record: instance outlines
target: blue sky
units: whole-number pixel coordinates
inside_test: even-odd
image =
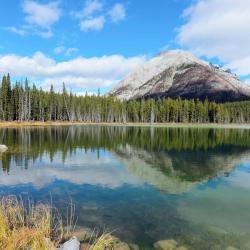
[[[250,1],[226,0],[78,0],[71,1],[65,0],[49,1],[45,0],[11,0],[7,1],[0,1],[1,14],[0,19],[0,75],[9,72],[14,79],[22,79],[27,76],[31,81],[47,90],[52,82],[57,89],[61,88],[62,80],[73,92],[85,93],[85,91],[94,92],[99,88],[104,93],[129,72],[162,50],[171,49],[186,49],[203,58],[222,63],[231,68],[244,79],[248,79],[250,71],[250,38],[250,30],[247,26],[250,22]]]

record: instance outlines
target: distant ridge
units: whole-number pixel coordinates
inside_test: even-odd
[[[237,76],[231,73],[230,70],[224,70],[205,61],[199,59],[189,52],[181,50],[171,50],[162,52],[144,64],[140,66],[134,71],[129,74],[124,80],[120,81],[117,85],[109,94],[120,99],[136,99],[144,97],[147,98],[160,98],[169,97],[174,99],[179,97],[187,99],[198,99],[203,100],[207,97],[209,101],[224,102],[246,100],[250,99],[250,87],[239,80]]]

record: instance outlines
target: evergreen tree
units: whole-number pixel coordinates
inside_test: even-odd
[[[89,96],[86,91],[86,96],[76,96],[75,94],[67,92],[65,84],[63,84],[62,93],[56,93],[52,84],[49,92],[36,87],[34,83],[31,89],[27,78],[24,84],[17,82],[12,86],[9,74],[3,76],[0,88],[0,119],[6,121],[26,121],[30,120],[41,121],[55,120],[70,121],[97,122],[117,122],[121,123],[132,122],[146,122],[150,123],[159,122],[177,122],[206,123],[210,122],[215,123],[250,123],[250,101],[246,101],[226,103],[222,104],[213,102],[209,102],[207,98],[203,101],[197,100],[183,100],[180,98],[173,100],[169,98],[156,100],[152,99],[147,99],[124,101],[113,98],[110,96],[101,96],[100,93],[96,96]]]

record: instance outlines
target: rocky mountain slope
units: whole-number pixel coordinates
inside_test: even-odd
[[[165,97],[176,98],[180,97],[189,99],[196,98],[203,100],[207,97],[211,101],[222,102],[244,100],[250,99],[250,87],[239,80],[237,76],[228,71],[218,67],[199,59],[190,53],[182,50],[173,50],[160,53],[159,55],[153,58],[132,72],[113,89],[109,94],[120,99],[135,99],[143,97],[147,98],[154,97],[152,98]]]

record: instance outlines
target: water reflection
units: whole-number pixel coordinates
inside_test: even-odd
[[[229,245],[233,245],[242,249],[249,249],[247,245],[250,231],[247,221],[250,219],[246,211],[250,209],[249,197],[250,185],[249,165],[250,156],[250,130],[220,129],[191,129],[123,127],[107,126],[73,126],[69,127],[44,127],[9,129],[0,129],[0,143],[7,144],[10,150],[0,156],[0,191],[5,194],[10,193],[18,194],[24,192],[39,200],[48,200],[51,193],[55,203],[63,208],[66,198],[72,198],[76,204],[79,225],[94,227],[103,226],[111,230],[115,230],[118,236],[130,242],[146,242],[150,244],[157,240],[164,238],[173,238],[196,249],[224,249]],[[205,248],[208,240],[220,247]]]
[[[250,130],[180,129],[141,128],[102,126],[72,126],[70,127],[51,127],[35,128],[1,129],[0,136],[3,143],[9,146],[9,151],[1,156],[1,165],[3,172],[0,177],[0,184],[13,185],[31,183],[36,187],[42,187],[57,179],[64,180],[77,184],[101,185],[112,188],[122,186],[123,184],[140,185],[147,182],[163,192],[177,194],[187,191],[197,184],[215,177],[228,173],[241,162],[248,160],[250,141]],[[30,171],[22,171],[28,167]]]

